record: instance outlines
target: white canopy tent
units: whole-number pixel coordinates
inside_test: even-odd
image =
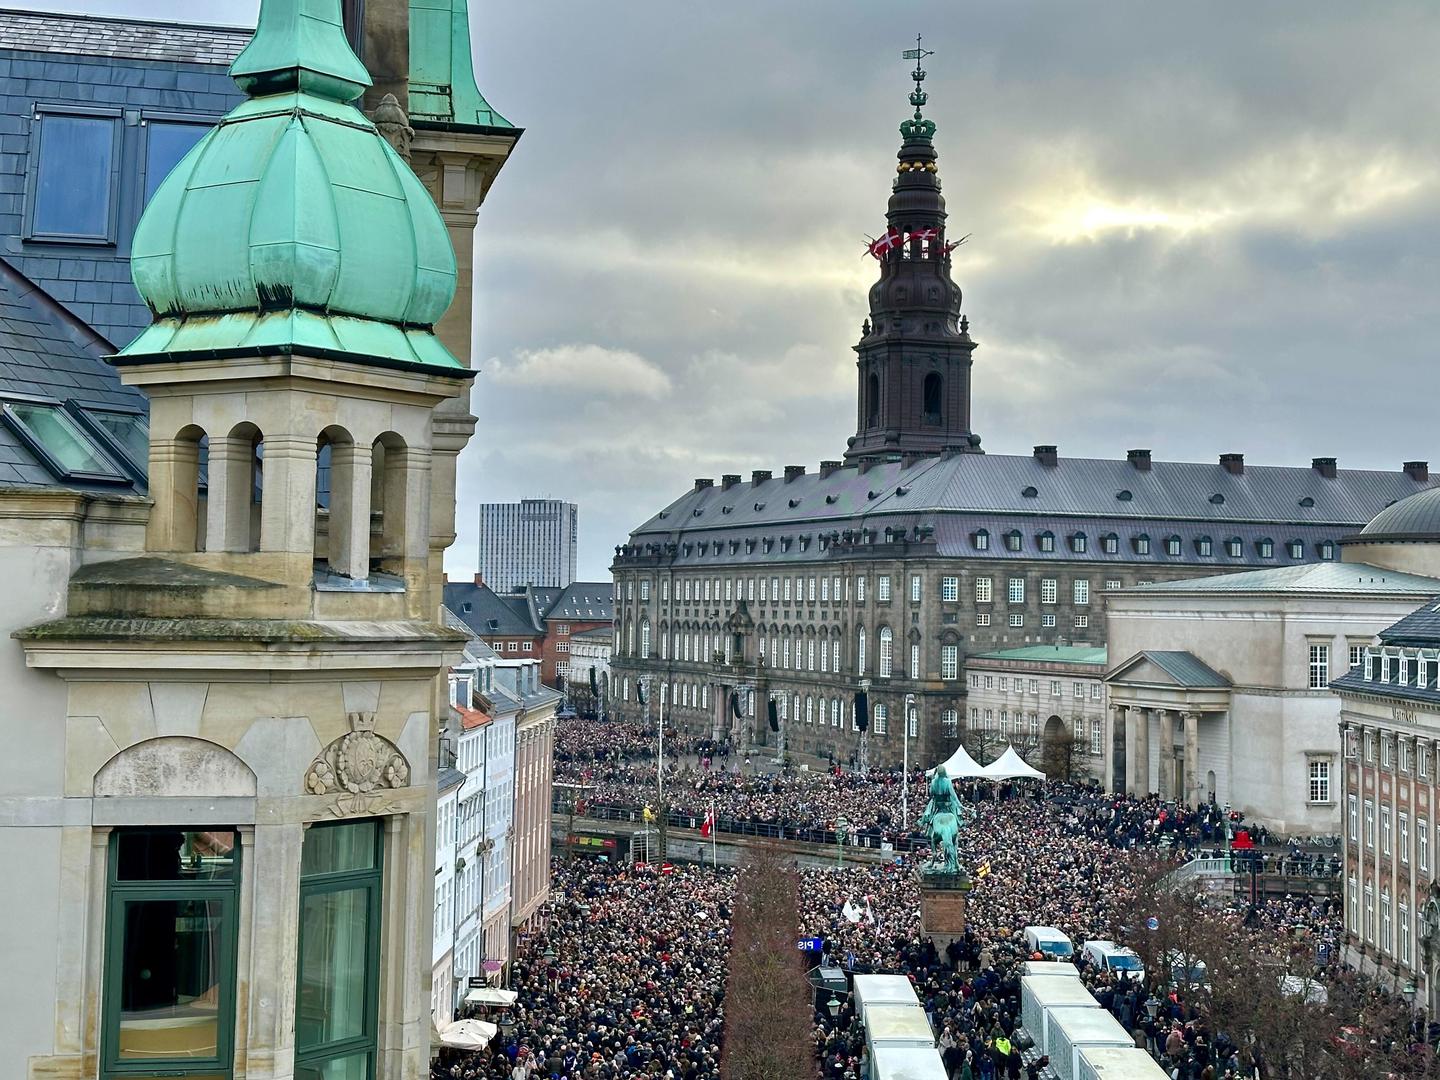
[[[987,775],[984,770],[968,753],[962,745],[957,747],[955,751],[943,765],[950,779],[962,779],[981,778]],[[936,769],[927,770],[927,776],[933,775]]]
[[[993,762],[982,769],[979,775],[985,778],[998,780],[1009,779],[1046,779],[1045,774],[1023,761],[1011,745],[1007,744],[1005,751]]]
[[[477,1019],[459,1019],[448,1024],[439,1032],[441,1045],[455,1049],[468,1050],[483,1050],[495,1036],[498,1030],[497,1025]]]
[[[501,1008],[513,1006],[518,997],[518,992],[511,990],[489,987],[479,987],[469,990],[464,1000],[468,1004],[475,1004]]]

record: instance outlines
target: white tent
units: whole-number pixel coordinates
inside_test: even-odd
[[[468,1004],[476,1004],[494,1007],[508,1007],[513,1006],[518,997],[517,991],[488,987],[479,987],[469,990],[464,1000]]]
[[[1021,759],[1012,746],[1007,744],[1006,750],[993,762],[983,768],[980,775],[986,778],[999,780],[1006,779],[1046,779],[1045,774],[1029,765]]]
[[[983,768],[971,757],[962,745],[957,747],[954,753],[943,765],[950,779],[966,779],[983,777],[987,775]],[[931,768],[926,775],[933,775],[936,770]]]
[[[495,1036],[498,1030],[495,1024],[475,1019],[459,1019],[448,1024],[439,1032],[441,1044],[447,1047],[465,1050],[483,1050]]]

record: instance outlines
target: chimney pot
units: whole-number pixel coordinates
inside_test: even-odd
[[[1058,464],[1058,450],[1056,445],[1035,445],[1033,451],[1035,459],[1044,466],[1053,467]]]
[[[1242,475],[1244,471],[1244,455],[1239,453],[1227,453],[1220,455],[1219,462],[1222,467],[1228,472],[1234,475]]]
[[[806,466],[802,465],[789,465],[784,468],[784,481],[788,483],[800,476],[805,475],[806,470]]]
[[[842,467],[842,462],[838,460],[825,460],[820,462],[819,473],[820,477],[827,477]]]
[[[713,487],[714,482],[712,478],[696,478],[694,482],[694,490],[699,491]]]
[[[1414,480],[1422,482],[1429,480],[1428,461],[1411,461],[1405,462],[1403,467],[1405,474]]]
[[[475,586],[482,586],[485,584],[482,572],[477,571],[473,577],[473,582]]]
[[[1150,471],[1152,462],[1150,449],[1132,449],[1127,452],[1127,461],[1138,471]]]
[[[723,474],[721,482],[721,487],[722,491],[727,490],[741,482],[741,478],[739,474]]]
[[[772,475],[771,471],[767,470],[753,470],[751,480],[752,486],[758,487],[765,482],[771,479]]]
[[[1335,478],[1337,469],[1337,459],[1332,457],[1317,457],[1312,459],[1312,468],[1323,477],[1328,478]]]

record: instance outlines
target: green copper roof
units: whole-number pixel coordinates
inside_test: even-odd
[[[972,654],[972,658],[1012,661],[1046,661],[1096,665],[1103,668],[1107,662],[1107,651],[1106,647],[1046,646],[1041,645],[977,654]]]
[[[474,76],[467,0],[410,0],[410,29],[409,113],[413,122],[508,128],[514,127],[489,105],[478,89]]]
[[[328,349],[364,360],[464,371],[431,331],[455,296],[456,267],[446,228],[426,189],[365,116],[350,104],[370,80],[343,37],[338,0],[262,0],[257,34],[230,71],[251,98],[235,108],[187,154],[157,190],[135,231],[131,270],[137,289],[155,314],[155,324],[120,353],[130,361],[160,354]]]

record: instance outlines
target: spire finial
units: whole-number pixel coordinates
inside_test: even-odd
[[[339,0],[261,0],[256,33],[231,66],[230,73],[242,90],[252,97],[292,91],[308,92],[346,103],[355,100],[372,83],[366,70],[351,49],[345,35]]]
[[[919,121],[922,117],[921,107],[927,103],[928,96],[922,87],[923,82],[926,77],[926,71],[920,66],[923,59],[934,54],[932,50],[923,50],[922,45],[922,36],[917,33],[915,49],[905,50],[902,54],[902,59],[913,59],[916,63],[911,75],[916,87],[909,96],[910,103],[915,106],[914,118]]]

